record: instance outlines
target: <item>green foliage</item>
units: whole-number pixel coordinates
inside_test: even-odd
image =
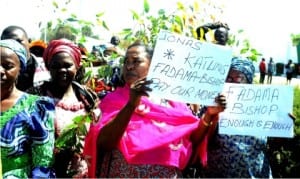
[[[240,30],[236,33],[238,34],[231,34],[227,43],[227,44],[233,48],[234,52],[234,56],[243,56],[248,58],[252,60],[253,61],[257,61],[258,59],[262,54],[256,49],[252,47],[250,42],[249,39],[245,38],[244,37],[244,31],[242,30]]]
[[[61,24],[62,25],[58,25],[55,29],[56,32],[55,33],[53,36],[53,37],[54,38],[49,40],[64,38],[68,39],[72,41],[75,41],[76,39],[76,35],[74,35],[78,33],[78,30],[75,28],[69,25],[65,25]]]
[[[86,124],[91,122],[91,118],[90,114],[86,115],[82,115],[78,116],[73,119],[73,123],[68,126],[63,130],[61,134],[55,141],[55,147],[59,149],[60,150],[68,150],[78,153],[83,149],[83,142],[85,137],[87,133],[87,129]]]
[[[91,26],[86,26],[88,25],[84,26],[81,28],[82,35],[84,36],[88,36],[89,37],[93,36],[93,34]]]
[[[149,4],[147,0],[144,0],[144,12],[148,13],[150,9],[150,8]]]
[[[221,5],[216,4],[204,1],[201,1],[201,7],[196,0],[192,5],[188,4],[184,4],[180,2],[177,2],[177,8],[174,12],[170,14],[166,14],[165,10],[161,9],[158,11],[157,15],[150,15],[149,12],[150,8],[147,0],[144,0],[144,11],[140,14],[132,10],[132,16],[137,25],[137,28],[131,29],[126,28],[119,34],[123,35],[128,44],[138,40],[150,45],[154,45],[158,34],[160,30],[166,30],[187,36],[196,38],[197,36],[195,30],[202,23],[206,23],[207,19],[211,19],[208,21],[215,21],[216,17],[211,14],[204,14],[210,9],[214,9],[214,14],[217,11],[223,12],[222,11]],[[235,53],[234,56],[239,56],[241,55],[250,59],[253,61],[257,61],[258,57],[262,54],[260,52],[251,46],[250,42],[247,38],[243,38],[243,30],[239,30],[237,34],[230,35],[228,43],[234,49]]]
[[[99,13],[95,15],[95,19],[93,20],[97,23],[95,23],[89,20],[85,20],[78,18],[76,14],[71,13],[68,18],[63,19],[57,18],[56,21],[51,21],[47,23],[47,26],[41,29],[41,39],[43,39],[47,41],[50,41],[54,39],[65,38],[66,38],[73,41],[77,43],[82,43],[86,42],[85,36],[86,37],[92,37],[98,39],[100,38],[96,35],[94,35],[92,30],[95,26],[95,24],[100,26],[101,27],[106,30],[109,30],[109,28],[106,23],[106,22],[101,19],[104,13]],[[67,13],[68,6],[71,2],[71,0],[69,0],[62,4],[59,4],[59,2],[53,1],[52,4],[54,9],[54,13],[59,12]]]
[[[134,22],[135,20],[136,28],[130,29],[126,28],[120,33],[123,37],[129,44],[133,42],[138,40],[150,45],[154,45],[158,34],[160,30],[166,30],[177,33],[187,36],[196,38],[196,34],[195,30],[198,25],[196,22],[201,22],[199,14],[199,6],[196,0],[193,5],[187,5],[188,7],[181,3],[182,2],[177,2],[177,9],[173,13],[167,14],[165,10],[159,9],[156,15],[150,15],[150,7],[148,1],[144,0],[144,5],[143,12],[140,14],[133,10],[131,11]]]
[[[102,78],[110,77],[112,74],[112,67],[109,65],[102,65],[104,66],[100,66],[98,70],[98,74],[99,76],[97,77]]]
[[[82,78],[81,84],[87,84],[90,79],[94,76],[92,70],[90,70],[88,71],[84,74],[83,80]]]
[[[295,87],[294,89],[294,93],[293,110],[293,114],[296,118],[295,123],[295,132],[296,136],[299,136],[300,138],[300,99],[299,101],[300,97],[300,89],[299,87]]]
[[[291,38],[293,46],[296,46],[300,44],[300,34],[291,34]]]
[[[74,118],[72,123],[66,127],[55,141],[55,148],[59,151],[64,151],[68,152],[66,158],[72,158],[73,155],[82,153],[84,141],[86,135],[88,131],[87,130],[87,124],[91,123],[92,119],[91,114],[86,114],[88,115],[81,115],[77,116]],[[68,177],[71,177],[78,172],[73,169],[69,168],[66,172]]]
[[[96,35],[94,35],[92,29],[97,25],[101,27],[105,30],[109,30],[109,28],[106,23],[106,22],[102,20],[104,13],[100,11],[100,13],[95,14],[95,23],[89,20],[85,20],[78,18],[76,14],[71,13],[68,17],[64,19],[58,18],[56,20],[47,22],[47,26],[42,29],[41,38],[48,42],[54,39],[66,38],[76,43],[80,44],[84,44],[86,41],[86,37],[91,37],[96,39],[100,38]],[[52,4],[55,12],[59,11],[67,13],[67,7],[71,2],[71,0],[68,0],[64,3],[53,1]],[[84,66],[86,67],[90,66],[91,68],[93,62],[98,60],[91,53],[86,54],[87,60],[83,62]],[[90,70],[84,75],[83,84],[90,80],[93,76]]]

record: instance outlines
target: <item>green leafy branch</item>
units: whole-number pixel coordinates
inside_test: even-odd
[[[55,147],[60,150],[68,150],[72,151],[76,153],[80,153],[80,152],[83,148],[83,142],[88,130],[87,129],[87,124],[91,123],[92,119],[90,112],[89,114],[76,116],[72,121],[73,121],[73,123],[66,127],[62,132],[60,136],[56,139],[55,143]]]
[[[86,37],[90,37],[98,39],[100,38],[96,35],[94,35],[92,30],[96,25],[101,27],[105,30],[109,31],[109,28],[103,18],[104,13],[100,12],[95,15],[95,17],[94,21],[89,20],[85,20],[78,18],[76,14],[72,13],[70,13],[69,17],[62,19],[60,17],[56,18],[56,21],[51,21],[47,22],[47,26],[41,29],[42,35],[41,33],[41,38],[47,36],[47,41],[54,40],[52,39],[66,38],[73,41],[77,43],[82,43],[86,42]],[[73,1],[69,0],[63,1],[65,2],[52,1],[52,5],[54,9],[54,14],[58,12],[65,14],[68,12],[68,6]]]
[[[169,14],[167,14],[165,10],[161,9],[158,12],[156,16],[150,14],[150,6],[147,0],[144,0],[143,12],[140,14],[133,10],[131,10],[132,15],[133,19],[136,23],[135,28],[126,28],[119,34],[124,36],[124,38],[129,44],[137,40],[141,41],[147,44],[154,45],[158,34],[160,30],[166,30],[177,33],[192,37],[196,37],[196,33],[195,30],[198,25],[200,25],[195,22],[201,22],[199,14],[199,5],[197,1],[194,2],[194,4],[187,7],[181,2],[177,2],[177,9]]]
[[[257,61],[258,59],[262,54],[256,49],[252,46],[249,40],[250,39],[244,38],[244,30],[240,30],[236,33],[238,34],[231,34],[227,43],[227,44],[233,48],[234,52],[234,56],[243,56],[248,58],[252,60],[253,61]]]

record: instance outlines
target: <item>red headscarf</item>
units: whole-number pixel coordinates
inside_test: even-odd
[[[81,58],[81,54],[80,49],[76,44],[69,40],[65,39],[59,39],[57,40],[52,40],[48,45],[43,54],[43,58],[45,62],[46,66],[48,66],[54,55],[60,52],[65,52],[69,54],[72,58],[73,59],[76,66],[78,67],[80,66]]]

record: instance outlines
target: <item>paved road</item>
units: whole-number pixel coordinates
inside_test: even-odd
[[[273,76],[272,80],[272,84],[286,85],[286,76]],[[298,86],[300,89],[300,76],[297,77],[299,78],[292,78],[291,83],[292,86]],[[257,82],[259,81],[259,73],[256,73],[255,76],[254,81]],[[265,85],[267,81],[267,75],[265,78]]]

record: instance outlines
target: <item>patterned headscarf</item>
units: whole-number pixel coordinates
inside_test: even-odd
[[[69,54],[72,58],[73,59],[76,66],[77,67],[79,67],[80,66],[81,56],[80,48],[74,43],[73,42],[66,39],[60,39],[58,40],[52,40],[48,45],[44,52],[43,57],[44,60],[47,67],[48,67],[54,55],[60,52],[65,52]]]
[[[10,49],[15,52],[18,57],[20,61],[21,67],[21,72],[25,71],[26,67],[27,58],[27,54],[26,50],[20,43],[15,40],[11,39],[7,39],[5,40],[0,40],[0,45],[1,47],[5,47]]]
[[[248,83],[252,83],[253,81],[254,76],[255,72],[255,68],[252,61],[246,58],[238,57],[234,57],[232,60],[230,68],[241,72],[242,73],[246,76]]]

